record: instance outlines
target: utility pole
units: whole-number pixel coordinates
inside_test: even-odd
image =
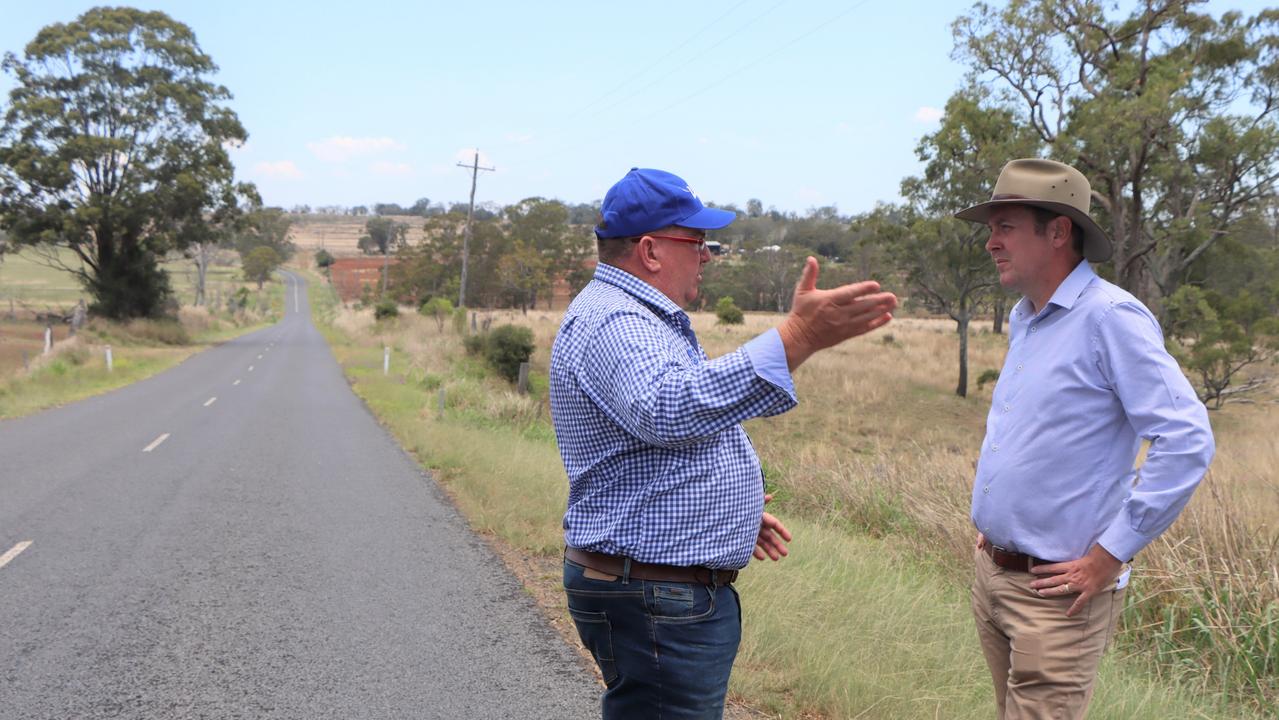
[[[479,167],[478,162],[478,149],[475,149],[473,164],[468,165],[458,162],[457,166],[472,169],[473,173],[467,221],[464,234],[461,276],[458,307],[466,307],[466,292],[469,251],[469,245],[472,235],[472,227],[474,212],[475,196],[478,171],[482,170],[489,171],[495,171],[495,167]]]

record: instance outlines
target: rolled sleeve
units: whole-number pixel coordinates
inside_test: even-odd
[[[785,353],[785,347],[776,328],[767,331],[749,341],[742,346],[742,350],[747,354],[757,375],[764,380],[785,392],[794,403],[798,401]]]

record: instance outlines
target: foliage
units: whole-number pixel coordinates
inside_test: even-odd
[[[407,225],[390,219],[386,217],[376,216],[370,218],[366,223],[366,232],[357,242],[359,249],[366,254],[387,254],[393,250],[398,250],[407,246]]]
[[[1108,17],[1108,6],[1094,0],[1066,3],[1051,0],[1012,0],[1002,9],[981,3],[954,24],[957,57],[968,62],[971,82],[995,87],[990,96],[997,106],[1018,106],[1019,123],[1032,129],[1055,158],[1077,165],[1091,181],[1102,220],[1114,241],[1113,267],[1118,283],[1160,313],[1161,299],[1172,294],[1205,251],[1230,232],[1233,222],[1274,194],[1279,172],[1279,41],[1279,13],[1269,10],[1249,19],[1234,11],[1216,19],[1195,9],[1199,2],[1164,0],[1134,5],[1126,17]]]
[[[1178,289],[1168,301],[1168,326],[1170,351],[1197,379],[1199,398],[1217,410],[1231,397],[1260,387],[1261,382],[1238,384],[1241,371],[1250,366],[1266,362],[1279,353],[1279,319],[1267,305],[1247,291],[1233,297],[1225,297],[1217,293],[1188,285]]]
[[[326,269],[333,265],[336,261],[335,257],[325,249],[322,248],[314,254],[314,260],[317,267],[322,269]]]
[[[453,332],[459,335],[465,335],[467,331],[467,317],[468,313],[466,308],[462,307],[458,307],[453,310],[451,321]]]
[[[438,330],[442,332],[445,318],[453,316],[454,307],[449,299],[442,297],[435,297],[423,303],[419,308],[419,313],[425,316],[433,317],[436,321]]]
[[[274,250],[283,263],[294,255],[296,248],[290,238],[292,219],[281,208],[265,208],[257,207],[247,213],[236,229],[233,243],[242,260],[257,247],[268,247]]]
[[[398,317],[399,313],[398,305],[392,300],[388,299],[384,299],[377,302],[374,307],[374,316],[376,320],[383,320]]]
[[[491,332],[465,336],[464,346],[468,354],[481,356],[503,377],[512,383],[518,380],[520,365],[529,361],[535,348],[532,330],[524,326],[506,324],[495,327]]]
[[[243,269],[246,280],[256,282],[260,289],[282,262],[282,258],[272,247],[260,246],[250,251],[243,261]]]
[[[0,224],[18,244],[69,247],[80,262],[60,266],[77,277],[93,297],[93,312],[115,318],[154,317],[166,312],[170,290],[168,278],[156,263],[168,251],[206,238],[206,217],[235,215],[240,202],[256,197],[252,186],[235,183],[226,147],[245,141],[246,135],[234,113],[221,104],[230,98],[228,90],[207,80],[218,68],[200,49],[190,28],[162,13],[103,7],[89,10],[72,22],[46,25],[26,47],[22,58],[6,53],[2,67],[16,80],[0,134]]]
[[[718,324],[727,325],[735,325],[744,323],[744,315],[741,309],[737,307],[731,295],[720,297],[716,304],[715,309]]]

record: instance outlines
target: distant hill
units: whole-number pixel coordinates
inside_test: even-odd
[[[365,224],[370,216],[303,214],[289,215],[292,222],[290,233],[292,240],[300,250],[313,251],[323,248],[336,256],[350,256],[359,255],[358,241],[365,231]],[[388,216],[394,220],[409,226],[408,240],[409,244],[419,244],[424,238],[424,218],[416,216]]]

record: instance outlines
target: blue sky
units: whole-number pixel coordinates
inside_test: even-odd
[[[631,3],[575,2],[309,2],[222,0],[215,2],[138,2],[135,7],[161,10],[192,27],[201,46],[221,68],[217,76],[251,137],[234,155],[239,176],[256,183],[268,205],[353,205],[379,202],[464,201],[469,191],[469,172],[455,166],[476,148],[496,173],[482,173],[476,200],[507,204],[532,195],[585,203],[598,198],[632,166],[659,167],[684,176],[704,199],[742,204],[752,196],[786,211],[832,204],[851,214],[897,198],[901,178],[920,171],[913,150],[965,72],[951,58],[950,23],[973,4],[966,0],[723,0]],[[1,0],[0,50],[18,52],[47,23],[71,20],[97,2]],[[1214,14],[1236,6],[1254,13],[1264,2],[1221,0],[1209,4]],[[0,75],[0,91],[6,95],[13,79]]]

